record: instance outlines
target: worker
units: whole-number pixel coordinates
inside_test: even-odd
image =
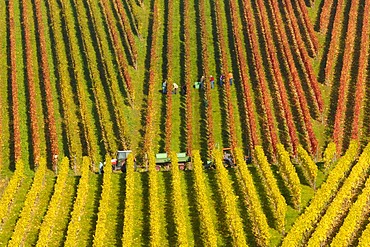
[[[201,88],[200,87],[200,82],[195,82],[194,84],[194,88],[197,89]]]
[[[210,79],[211,89],[215,88],[214,87],[214,78],[211,74]]]
[[[231,86],[233,82],[233,73],[232,75],[231,70],[228,75],[229,77],[229,81]]]
[[[173,84],[173,93],[176,94],[179,87],[178,84],[174,83]]]
[[[124,174],[126,172],[126,168],[127,158],[125,158],[122,162],[121,170]]]
[[[104,166],[102,162],[100,162],[99,165],[99,174],[103,174],[104,172],[103,166],[104,168]]]
[[[203,82],[199,82],[199,90],[202,90],[204,85],[203,86]]]
[[[225,78],[225,77],[222,73],[219,79],[219,84],[222,88]]]
[[[202,90],[204,86],[204,82],[205,78],[203,74],[200,80],[200,89]]]
[[[167,80],[165,80],[162,84],[162,93],[165,94],[167,93]]]
[[[204,74],[203,76],[202,74],[200,81],[202,84],[204,82],[205,78]]]
[[[231,154],[224,152],[224,156],[223,158],[226,164],[230,167],[232,167],[234,165],[231,157]]]

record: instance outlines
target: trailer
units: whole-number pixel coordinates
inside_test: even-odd
[[[167,171],[168,170],[170,170],[171,164],[171,159],[168,155],[167,153],[156,153],[155,156],[156,170],[159,171],[163,169]],[[184,170],[186,169],[191,170],[191,158],[184,152],[180,152],[182,153],[176,153],[176,154],[178,161],[178,167],[180,170]]]

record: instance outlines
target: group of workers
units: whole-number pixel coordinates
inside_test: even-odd
[[[205,77],[203,74],[199,82],[195,82],[194,87],[194,88],[199,89],[204,89]],[[219,86],[222,87],[226,81],[227,77],[223,74],[222,73],[219,79]],[[215,88],[214,87],[215,82],[215,78],[211,75],[209,80],[211,89]],[[229,72],[228,75],[228,77],[230,85],[234,84],[233,83],[233,76],[231,72]]]
[[[220,87],[222,87],[228,78],[230,85],[234,84],[233,83],[233,75],[230,71],[227,78],[224,74],[221,74],[220,78],[219,79],[219,83]],[[193,87],[196,89],[204,89],[205,77],[203,74],[199,82],[195,82]],[[167,90],[168,84],[166,79],[162,84],[162,92],[163,94],[167,94],[168,88]],[[172,86],[172,94],[177,94],[179,87],[177,83],[173,83]],[[215,88],[214,87],[215,82],[215,78],[211,75],[209,80],[211,89]],[[184,84],[181,89],[182,94],[185,95],[186,93],[186,85]]]

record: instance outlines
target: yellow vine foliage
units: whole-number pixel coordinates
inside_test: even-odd
[[[233,238],[233,246],[247,246],[245,233],[244,232],[242,220],[239,213],[238,208],[237,201],[237,197],[234,192],[232,186],[232,182],[229,177],[228,173],[223,164],[223,159],[221,151],[214,149],[213,154],[215,162],[217,175],[216,178],[220,189],[223,202],[225,210],[226,217],[230,232]]]
[[[318,169],[318,167],[317,166],[308,153],[301,145],[299,145],[297,151],[299,160],[302,167],[303,168],[306,179],[308,180],[312,188],[316,189],[316,180]]]
[[[8,246],[21,246],[24,239],[27,235],[27,231],[29,223],[33,215],[34,210],[36,201],[39,195],[42,190],[46,172],[47,171],[46,158],[40,158],[32,185],[30,190],[28,191],[24,205],[19,218],[14,229],[11,239],[8,244]]]
[[[344,247],[353,245],[353,241],[356,234],[359,230],[362,224],[366,220],[366,216],[370,211],[370,180],[368,177],[365,187],[355,203],[351,208],[348,214],[345,219],[343,224],[340,228],[339,231],[333,240],[330,246],[337,247],[343,246]]]
[[[367,178],[370,170],[370,142],[364,150],[361,155],[359,159],[357,164],[353,167],[350,174],[344,183],[336,196],[333,201],[329,206],[321,220],[317,226],[315,230],[308,243],[308,246],[320,246],[325,245],[333,234],[333,232],[346,214],[352,204],[352,201],[357,194],[357,190],[361,189]]]
[[[172,179],[171,184],[172,182],[173,197],[174,219],[176,225],[177,237],[177,246],[183,246],[181,247],[189,246],[187,235],[187,228],[186,224],[184,207],[183,200],[183,194],[181,188],[181,176],[180,171],[178,167],[178,160],[177,156],[175,152],[171,152],[171,163]]]
[[[325,183],[318,189],[309,206],[305,210],[303,214],[296,220],[292,228],[284,239],[281,247],[301,246],[307,241],[307,237],[311,234],[315,225],[320,219],[322,210],[325,210],[330,203],[344,178],[346,177],[348,172],[352,168],[352,163],[356,159],[358,151],[358,146],[357,142],[351,141],[350,145],[344,156],[340,158],[335,168],[331,171]]]
[[[161,234],[160,230],[161,226],[160,219],[160,212],[158,192],[159,188],[158,183],[158,175],[156,170],[155,157],[154,153],[149,149],[148,153],[149,161],[149,196],[150,218],[150,246],[155,247],[161,247]]]
[[[293,165],[290,159],[289,153],[287,152],[282,144],[278,144],[277,147],[278,166],[280,173],[283,178],[285,184],[290,191],[292,198],[294,206],[296,209],[300,209],[301,201],[301,188],[300,181],[294,166]]]
[[[359,240],[358,247],[368,247],[370,240],[370,224],[369,222],[366,228],[363,232]]]
[[[134,242],[133,236],[134,234],[135,218],[134,220],[135,198],[135,184],[134,155],[132,152],[128,157],[126,163],[126,192],[125,203],[124,218],[123,233],[122,242],[124,246],[132,246]]]
[[[324,166],[325,170],[331,169],[330,168],[332,164],[335,159],[336,155],[336,144],[334,142],[330,142],[326,148],[324,152],[323,158],[324,164]]]
[[[79,109],[83,126],[85,131],[86,141],[88,153],[94,164],[97,163],[100,157],[95,143],[98,143],[97,136],[97,131],[93,122],[93,118],[92,114],[89,114],[87,97],[86,92],[82,85],[85,85],[84,64],[83,59],[80,55],[80,50],[78,38],[79,36],[78,30],[75,26],[73,15],[73,12],[68,4],[66,4],[61,1],[62,11],[63,11],[65,24],[64,25],[59,17],[59,7],[57,1],[48,1],[51,16],[50,20],[56,40],[63,40],[63,33],[62,28],[65,28],[68,35],[70,48],[69,53],[73,64],[69,64],[69,60],[65,57],[67,54],[63,42],[56,42],[55,47],[57,54],[61,73],[68,70],[69,66],[73,67],[75,76],[77,96],[79,99]],[[59,79],[70,78],[69,73]],[[70,100],[74,100],[72,96]]]
[[[197,150],[192,150],[193,160],[193,166],[195,185],[195,189],[198,207],[198,210],[200,214],[200,221],[202,238],[205,246],[209,247],[212,246],[217,246],[217,238],[215,232],[216,232],[214,224],[211,217],[211,213],[209,209],[209,199],[206,192],[205,177],[204,178],[203,166],[199,151]]]
[[[23,179],[24,175],[24,164],[22,160],[18,160],[16,163],[16,170],[13,175],[4,191],[0,200],[0,225],[2,224],[6,215],[8,211],[9,206],[14,199],[14,197]]]
[[[84,156],[82,160],[81,175],[77,191],[77,197],[74,203],[73,210],[71,214],[71,219],[68,225],[67,235],[66,240],[64,244],[65,247],[71,246],[75,246],[78,241],[80,232],[82,228],[80,220],[84,213],[88,194],[89,190],[90,164],[90,160],[88,157]]]
[[[275,178],[273,174],[269,163],[266,156],[265,156],[263,148],[260,146],[256,146],[255,149],[256,164],[258,167],[258,172],[263,181],[263,185],[266,191],[269,203],[269,207],[270,207],[274,218],[275,224],[276,229],[280,231],[280,232],[284,232],[285,226],[285,217],[287,209],[287,205],[285,199],[281,194]]]
[[[57,216],[60,206],[60,202],[64,195],[64,191],[69,171],[69,161],[68,157],[64,157],[58,169],[59,173],[54,188],[54,193],[50,201],[46,215],[41,225],[38,240],[36,246],[39,247],[46,247],[50,245],[49,240],[50,242],[50,235],[54,228],[55,224],[57,221]]]
[[[252,227],[252,231],[255,237],[256,242],[260,246],[268,246],[270,241],[270,237],[269,228],[266,217],[264,213],[258,196],[257,191],[254,185],[253,179],[247,167],[247,165],[244,159],[243,151],[239,148],[236,148],[234,153],[240,174],[241,179],[244,185],[244,191],[246,195],[246,199],[248,204],[248,213],[251,221]]]
[[[103,183],[102,190],[101,198],[99,204],[98,215],[98,219],[96,225],[95,233],[94,235],[93,246],[102,247],[106,246],[106,242],[107,224],[109,224],[107,217],[111,210],[110,203],[112,191],[112,182],[111,177],[112,175],[111,160],[107,155],[104,167]]]

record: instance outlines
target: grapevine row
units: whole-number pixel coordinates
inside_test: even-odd
[[[72,81],[69,79],[71,76],[69,72],[69,65],[67,60],[65,47],[63,42],[55,42],[55,46],[54,49],[56,54],[55,55],[58,61],[56,65],[58,72],[58,78],[57,82],[61,90],[62,105],[64,116],[63,116],[66,129],[70,157],[77,157],[77,166],[82,160],[82,145],[80,140],[78,122],[79,121],[75,121],[77,108],[74,102],[74,94],[71,86]],[[63,40],[63,35],[59,25],[58,27],[57,21],[53,18],[50,18],[52,25],[52,32],[54,40]]]
[[[344,120],[346,108],[346,97],[349,85],[349,81],[351,78],[351,68],[353,59],[354,43],[356,35],[356,29],[357,15],[359,7],[359,0],[352,0],[351,4],[348,27],[346,35],[345,46],[343,61],[343,66],[341,71],[339,93],[336,109],[335,118],[333,138],[336,144],[338,153],[341,154],[343,138],[343,130]]]
[[[297,20],[293,18],[295,17],[294,12],[291,0],[285,0],[286,6],[287,6],[288,14],[290,17],[290,22],[293,29],[292,32],[295,39],[297,43],[300,56],[306,70],[305,76],[306,76],[314,93],[314,97],[316,101],[317,106],[320,113],[323,113],[323,109],[324,105],[319,85],[311,63],[310,58],[308,54],[301,36],[300,33]]]
[[[0,170],[1,172],[6,164],[6,156],[4,151],[5,147],[9,145],[9,142],[5,139],[7,139],[5,134],[9,132],[7,122],[8,118],[6,114],[6,107],[8,104],[8,90],[5,90],[5,88],[8,88],[8,84],[4,84],[1,89],[0,110],[0,115],[4,117],[0,117]],[[1,33],[4,33],[8,27],[4,24],[6,20],[6,6],[4,1],[4,5],[0,5],[0,11],[2,18],[0,18],[1,27],[0,30]],[[9,49],[7,42],[8,36],[9,35],[5,34],[1,37],[0,41],[2,44],[0,49],[0,53],[2,57],[7,57],[7,49]],[[0,72],[0,80],[4,80],[4,78],[8,78],[8,70],[5,69]],[[1,60],[1,66],[7,65],[9,61],[5,61],[6,59]]]
[[[324,33],[326,33],[329,24],[330,16],[330,12],[331,12],[333,7],[336,7],[334,6],[333,5],[333,0],[325,0],[324,3],[324,4],[321,9],[320,19],[319,24],[320,22],[320,31]]]
[[[40,60],[41,65],[42,77],[46,99],[47,117],[46,125],[48,130],[49,130],[50,146],[51,155],[56,155],[59,153],[57,132],[56,131],[56,123],[54,115],[55,114],[54,109],[50,73],[47,51],[46,38],[45,39],[44,25],[42,17],[41,2],[40,0],[35,0],[36,19],[37,23],[38,36],[40,44],[39,43],[41,62]],[[56,168],[56,164],[54,158],[53,160],[54,164],[53,165],[54,171]]]
[[[231,146],[234,151],[237,145],[235,125],[235,121],[233,119],[234,115],[234,111],[231,99],[231,91],[229,81],[230,79],[228,73],[226,76],[223,90],[225,105],[227,105],[226,116],[227,127],[231,140]],[[224,29],[221,15],[222,11],[221,9],[220,2],[216,1],[213,3],[215,4],[216,22],[217,23],[216,27],[218,46],[218,50],[219,48],[221,56],[220,58],[221,70],[223,73],[227,73],[229,71],[226,50],[227,47],[223,32]]]
[[[184,28],[184,46],[185,51],[184,55],[185,65],[184,79],[186,87],[186,116],[185,116],[187,136],[186,135],[187,149],[187,153],[191,156],[192,146],[192,138],[193,134],[192,127],[193,116],[192,109],[192,92],[191,75],[190,77],[191,69],[191,54],[190,49],[191,45],[190,34],[189,19],[190,21],[189,7],[189,3],[187,0],[183,0],[184,12],[183,22]]]
[[[112,170],[110,165],[110,160],[107,155],[104,168],[103,181],[101,197],[99,203],[96,226],[93,243],[93,246],[106,246],[106,242],[107,226],[110,222],[108,220],[108,215],[111,210],[110,201],[111,203],[112,185]]]
[[[359,120],[365,92],[367,59],[368,57],[370,25],[370,18],[368,14],[366,14],[370,12],[370,1],[366,0],[365,2],[363,19],[362,28],[361,41],[360,54],[358,66],[358,72],[356,89],[355,96],[354,115],[353,113],[352,131],[351,138],[357,140],[359,135],[360,130],[362,129]]]
[[[88,157],[84,156],[82,161],[81,174],[77,191],[77,196],[73,206],[73,210],[71,214],[71,219],[69,223],[65,242],[63,246],[74,246],[78,242],[79,234],[81,230],[81,225],[80,220],[83,215],[85,211],[85,207],[87,200],[88,192],[89,194],[90,161]]]
[[[12,202],[13,202],[15,195],[19,187],[20,186],[24,176],[24,165],[23,161],[19,159],[16,163],[16,170],[13,175],[3,193],[0,199],[0,206],[1,204],[0,211],[0,226],[2,225],[8,212],[9,207],[10,207]]]
[[[84,49],[88,63],[89,75],[92,81],[92,87],[94,94],[96,105],[98,112],[100,125],[102,129],[103,142],[106,148],[106,151],[111,152],[117,150],[116,139],[113,133],[113,122],[111,118],[110,112],[106,98],[107,98],[104,91],[104,88],[101,82],[102,78],[98,67],[98,60],[92,40],[92,35],[90,32],[87,20],[86,11],[81,1],[74,1],[77,13],[77,21],[79,25],[83,42]]]
[[[117,57],[117,61],[119,65],[121,74],[122,74],[124,79],[126,83],[125,85],[129,96],[131,100],[133,100],[134,94],[131,77],[128,71],[128,65],[125,57],[123,48],[121,45],[120,39],[120,35],[114,22],[114,16],[111,9],[110,8],[108,2],[104,0],[100,1],[108,26],[108,31],[109,29],[110,36],[113,42],[113,46]],[[99,29],[99,26],[95,28]],[[104,36],[100,38],[103,39]]]
[[[264,30],[265,40],[267,44],[268,52],[269,57],[272,65],[273,70],[273,74],[275,78],[277,85],[277,90],[281,99],[281,104],[277,107],[283,110],[285,118],[287,122],[287,126],[293,149],[294,154],[295,153],[298,145],[298,138],[293,119],[292,113],[290,109],[289,104],[287,93],[285,88],[283,78],[280,69],[277,55],[277,51],[273,42],[272,32],[268,24],[268,17],[266,11],[265,6],[262,0],[257,0],[256,2],[258,6],[261,19],[261,23]]]
[[[168,90],[166,97],[166,111],[165,130],[165,149],[167,153],[170,153],[171,151],[172,130],[172,114],[173,110],[172,103],[172,91],[173,87],[171,82],[169,82],[167,86],[167,90]],[[167,53],[170,54],[172,53]]]
[[[263,212],[256,188],[254,185],[253,179],[251,174],[244,159],[243,153],[240,148],[236,148],[235,151],[236,164],[238,165],[239,176],[240,176],[243,186],[248,208],[247,207],[249,217],[251,222],[253,235],[255,236],[256,243],[260,246],[268,246],[270,241],[270,236],[269,229],[266,216]]]
[[[316,188],[316,179],[318,171],[318,167],[317,166],[305,149],[300,145],[298,148],[298,158],[302,167],[306,178],[309,182],[311,186],[315,191]]]
[[[343,180],[346,176],[351,168],[353,163],[357,156],[358,144],[354,142],[351,142],[350,146],[343,157],[341,157],[334,169],[330,173],[326,181],[317,191],[309,206],[305,210],[305,211],[295,222],[292,228],[284,239],[281,247],[295,246],[299,246],[305,243],[313,230],[318,221],[320,220],[322,211],[326,209],[339,189],[341,185]]]
[[[365,182],[368,176],[370,169],[370,145],[369,143],[363,151],[356,165],[352,169],[350,174],[344,183],[337,195],[326,211],[324,215],[319,223],[316,228],[308,243],[308,246],[322,246],[328,243],[333,236],[338,226],[347,213],[351,206],[354,199],[357,195],[357,191],[361,189]]]
[[[74,19],[71,10],[70,12],[68,6],[61,2],[62,7],[61,10],[66,17],[63,22],[57,14],[58,7],[55,2],[49,0],[48,4],[50,8],[52,28],[53,28],[55,37],[58,40],[62,40],[63,36],[61,28],[62,24],[66,29],[70,51],[69,55],[71,59],[74,70],[74,75],[73,79],[76,81],[77,95],[79,102],[79,106],[85,137],[87,144],[87,150],[88,154],[92,159],[93,163],[96,163],[99,159],[99,152],[96,146],[98,142],[96,134],[96,130],[94,122],[88,108],[87,101],[88,96],[86,94],[85,88],[82,86],[86,81],[84,73],[83,62],[81,51],[78,45],[76,25],[73,22]],[[67,54],[66,49],[57,42],[56,47],[60,59],[59,60],[61,71],[68,67],[67,59],[61,59],[64,58],[63,54]]]
[[[150,229],[150,246],[157,247],[161,246],[161,235],[160,228],[161,230],[160,216],[159,212],[160,210],[158,190],[159,190],[158,179],[158,172],[156,171],[155,156],[153,152],[150,150],[148,151],[149,159],[149,207],[150,217],[149,221]]]
[[[253,14],[251,10],[251,3],[247,0],[243,0],[244,8],[244,19],[248,26],[247,30],[252,49],[253,59],[256,70],[257,79],[259,82],[259,88],[261,89],[262,99],[262,107],[264,111],[267,118],[267,129],[262,131],[269,133],[273,150],[276,151],[276,146],[278,142],[278,138],[276,132],[273,116],[271,109],[271,104],[266,80],[264,72],[263,63],[262,58],[258,49],[258,39],[256,34],[255,21]]]
[[[296,209],[300,209],[301,201],[301,190],[300,181],[295,169],[290,159],[289,153],[285,150],[283,145],[278,143],[277,147],[277,151],[278,167],[281,175],[283,179],[284,183],[289,190],[291,194],[292,198],[292,202],[294,206]],[[298,149],[299,151],[299,146]]]
[[[233,246],[246,246],[246,237],[243,228],[243,223],[238,211],[238,209],[236,197],[232,187],[232,183],[229,177],[226,169],[223,164],[223,159],[221,151],[214,149],[213,154],[214,159],[217,173],[216,177],[217,179],[218,187],[220,188],[221,194],[226,216],[227,223],[233,239]]]
[[[172,126],[172,101],[173,79],[173,73],[172,69],[174,64],[173,61],[173,36],[174,38],[173,31],[173,14],[174,10],[173,1],[168,1],[168,10],[166,30],[167,32],[167,42],[166,46],[167,62],[166,67],[167,75],[166,80],[167,78],[167,86],[166,105],[166,109],[165,132],[165,149],[167,153],[171,153]]]
[[[133,34],[131,29],[129,26],[129,21],[124,9],[123,3],[122,2],[118,0],[114,0],[113,4],[114,4],[115,11],[119,14],[120,18],[120,23],[122,27],[123,31],[126,36],[131,52],[132,59],[131,57],[131,59],[133,63],[135,69],[137,69],[138,63],[138,56]]]
[[[145,154],[149,150],[152,145],[152,143],[154,136],[153,123],[153,119],[155,115],[154,97],[155,83],[155,75],[156,77],[155,70],[159,57],[157,50],[158,41],[159,21],[159,16],[157,3],[156,0],[153,4],[153,14],[152,19],[153,17],[152,32],[152,38],[150,46],[150,65],[149,69],[148,92],[148,100],[146,110],[146,119],[144,143],[144,147],[143,151]]]
[[[275,20],[277,21],[277,25],[279,34],[279,42],[283,47],[284,54],[288,64],[289,69],[291,73],[293,83],[293,87],[297,93],[300,107],[302,111],[303,117],[304,122],[307,130],[308,136],[311,146],[311,153],[316,153],[318,145],[318,142],[314,133],[313,130],[309,112],[308,107],[307,101],[304,94],[300,80],[297,69],[295,66],[294,59],[292,53],[290,49],[288,40],[286,34],[284,30],[284,25],[281,14],[279,10],[278,2],[270,0],[270,4],[273,8],[273,12],[275,13]]]
[[[105,74],[109,83],[109,94],[112,99],[112,106],[114,114],[114,117],[118,126],[118,131],[119,135],[118,140],[120,150],[121,149],[127,149],[128,143],[126,136],[127,129],[125,119],[125,115],[123,111],[124,100],[120,93],[121,91],[119,86],[117,82],[118,80],[117,75],[114,70],[115,66],[113,63],[113,57],[110,51],[108,43],[105,37],[108,36],[105,32],[102,27],[104,26],[102,19],[98,16],[94,15],[100,12],[95,1],[87,1],[88,5],[88,9],[91,14],[92,20],[93,21],[96,34],[96,38],[98,42],[98,47],[100,55],[104,63]],[[108,109],[111,107],[109,105]]]
[[[364,247],[368,246],[368,244],[370,240],[370,224],[369,222],[366,228],[363,232],[359,240],[358,246],[360,247]]]
[[[325,68],[325,79],[326,83],[332,84],[332,77],[334,64],[336,60],[339,49],[340,38],[341,32],[341,28],[343,24],[343,10],[345,6],[344,1],[345,0],[338,0],[337,5],[331,36],[329,50],[327,56],[327,60]]]
[[[136,10],[134,9],[134,5],[135,5],[132,0],[128,0],[130,1],[127,1],[128,12],[129,12],[131,16],[133,16],[134,23],[133,24],[134,31],[135,31],[139,38],[141,37],[142,27],[143,24],[142,23],[140,16]]]
[[[291,109],[296,109],[297,113],[294,115],[294,119],[297,129],[302,128],[303,133],[299,136],[300,138],[299,140],[304,142],[308,144],[310,142],[308,138],[307,132],[305,128],[305,123],[302,110],[300,104],[296,89],[294,84],[292,84],[291,74],[289,74],[286,83],[286,88],[285,92],[287,92],[290,97],[291,105]],[[283,62],[282,66],[286,67],[286,69],[290,69],[287,63],[287,59],[284,53],[282,42],[280,37],[280,33],[279,26],[281,23],[280,21],[278,24],[276,14],[272,8],[271,16],[268,16],[267,19],[269,18],[272,20],[272,24],[271,29],[272,35],[275,35],[277,40],[275,44],[277,53],[281,53],[281,56],[277,58]],[[265,7],[266,12],[268,7],[270,10],[272,7],[269,1]],[[296,148],[293,147],[294,154],[296,154]],[[264,6],[264,3],[260,3],[259,6]],[[283,73],[283,71],[280,72]],[[298,138],[297,141],[298,144]]]
[[[262,96],[267,96],[268,101],[272,101],[270,105],[266,106],[268,111],[272,110],[275,114],[276,123],[273,122],[272,114],[267,118],[272,124],[272,125],[265,122],[265,126],[267,123],[267,128],[272,126],[278,132],[273,134],[277,140],[277,133],[279,133],[280,139],[284,140],[284,144],[291,146],[291,144],[288,139],[287,132],[288,134],[286,122],[284,118],[284,111],[282,106],[281,98],[279,94],[274,92],[280,92],[275,78],[275,72],[270,68],[272,67],[271,60],[270,47],[267,47],[266,42],[266,32],[265,28],[262,23],[261,15],[258,9],[258,3],[256,0],[256,7],[252,6],[248,1],[244,6],[249,6],[248,8],[254,8],[254,14],[256,19],[253,26],[251,22],[250,24],[251,28],[256,27],[258,33],[259,38],[258,42],[260,47],[257,50],[254,46],[252,50],[259,51],[264,54],[265,52],[267,55],[265,59],[267,63],[266,68],[262,68],[261,72],[263,76],[263,71],[266,71],[266,76],[262,77],[265,84],[261,84],[259,91],[261,91],[261,87],[265,88],[264,92]],[[252,11],[248,10],[251,20],[254,20]],[[256,58],[262,63],[262,59],[259,57]],[[272,145],[275,152],[277,142],[274,147],[274,145]],[[251,34],[255,37],[258,37],[253,33],[253,29]],[[262,106],[262,110],[266,111],[263,104]],[[267,92],[267,88],[269,88],[270,96]],[[267,80],[267,76],[272,77]],[[265,135],[264,131],[260,135]],[[258,38],[255,38],[256,43]],[[275,128],[274,124],[278,125]],[[270,40],[271,43],[274,40]],[[258,47],[258,44],[254,45]],[[275,158],[272,156],[272,160]],[[271,134],[266,136],[271,136]]]
[[[58,213],[60,210],[60,204],[64,196],[69,169],[69,159],[66,157],[64,157],[61,163],[58,167],[58,175],[54,189],[54,193],[49,203],[47,212],[40,227],[40,229],[36,246],[39,247],[45,247],[51,244],[49,241],[51,240],[50,235],[54,230],[58,217]]]
[[[330,142],[326,148],[324,152],[323,159],[324,163],[324,167],[326,171],[329,170],[330,167],[336,158],[336,146],[334,142]]]
[[[35,209],[37,206],[37,201],[44,186],[45,175],[47,170],[46,160],[44,158],[40,158],[37,170],[35,173],[35,175],[31,189],[28,192],[21,212],[18,220],[13,231],[12,237],[8,244],[9,247],[17,246],[21,246],[28,232],[30,221],[33,216]]]
[[[310,57],[316,57],[317,53],[317,51],[314,46],[309,33],[308,32],[305,21],[303,17],[302,12],[298,5],[297,1],[294,2],[294,4],[290,0],[290,3],[284,3],[284,7],[285,7],[284,11],[287,15],[287,19],[290,19],[292,22],[294,17],[295,24],[301,28],[299,29],[297,34],[292,34],[300,36],[302,48],[308,53],[306,54],[310,54]],[[293,23],[289,23],[288,27],[292,32],[292,27]],[[291,8],[293,14],[290,18],[289,15],[290,15],[289,10]],[[295,44],[297,44],[297,40],[295,37]],[[285,12],[288,7],[288,13]],[[290,4],[290,7],[287,6],[287,4]]]
[[[34,159],[34,163],[37,164],[40,156],[40,138],[38,122],[36,98],[36,92],[35,83],[34,76],[35,78],[34,72],[33,55],[31,41],[31,27],[27,11],[29,9],[26,0],[22,0],[22,16],[24,31],[25,48],[26,62],[26,68],[27,80],[29,96],[29,107],[30,121],[31,125],[30,127],[32,143],[32,151]]]
[[[187,235],[187,227],[185,219],[186,215],[183,200],[183,195],[181,187],[181,174],[178,168],[178,159],[176,154],[177,153],[173,152],[171,153],[172,179],[171,181],[173,193],[173,197],[174,219],[176,227],[177,242],[177,246],[189,246]]]
[[[319,45],[318,40],[314,31],[313,26],[309,17],[306,5],[304,0],[298,0],[298,5],[299,11],[302,15],[304,20],[305,26],[308,31],[309,37],[311,42],[312,42],[314,50],[314,54],[318,54],[317,53],[319,49]]]
[[[191,48],[190,32],[189,19],[190,21],[189,7],[189,3],[187,0],[183,0],[184,10],[184,32],[185,62],[184,74],[185,78],[184,78],[186,85],[186,115],[185,119],[186,121],[187,137],[186,142],[187,140],[187,153],[191,156],[192,146],[192,138],[193,134],[192,125],[193,114],[192,109],[192,92],[191,75],[190,77],[191,69],[191,57],[190,46]]]
[[[342,225],[339,230],[339,231],[333,240],[330,246],[349,246],[353,245],[354,238],[359,232],[360,227],[361,227],[370,211],[370,179],[368,178],[365,185],[365,188],[363,189],[361,194],[351,208]]]
[[[134,224],[135,194],[135,182],[134,159],[134,155],[130,154],[127,159],[126,164],[126,176],[125,181],[126,179],[125,204],[124,217],[123,228],[123,232],[122,243],[127,246],[132,246],[134,242],[134,237],[133,239],[134,231]]]
[[[234,40],[237,56],[239,71],[241,77],[243,89],[243,95],[247,116],[249,122],[246,125],[248,126],[249,136],[248,136],[251,147],[259,144],[259,140],[257,134],[257,125],[254,112],[254,107],[251,93],[252,91],[250,86],[248,83],[249,77],[246,71],[247,65],[246,58],[243,50],[244,44],[242,40],[242,35],[240,32],[241,28],[238,19],[237,13],[238,13],[236,1],[232,0],[230,2],[230,9],[232,21],[232,27]]]
[[[14,150],[14,157],[17,162],[21,157],[21,147],[20,124],[19,110],[18,91],[17,81],[16,58],[16,45],[15,34],[14,11],[14,4],[13,0],[8,2],[9,22],[9,28],[10,52],[11,74],[11,92],[12,114],[13,118],[12,119],[13,132]]]
[[[206,192],[205,177],[203,170],[202,159],[201,161],[200,155],[198,150],[192,150],[193,159],[194,183],[195,191],[197,200],[197,204],[200,220],[201,233],[203,241],[205,246],[217,246],[217,238],[215,234],[216,230],[213,222],[211,218],[211,213],[209,208],[210,202],[209,204],[209,199]]]
[[[202,59],[203,75],[207,78],[209,72],[208,63],[209,59],[207,45],[207,35],[205,7],[205,3],[204,0],[200,0],[199,3],[200,20],[201,40],[202,46],[201,44],[202,49],[201,54],[202,52]],[[207,102],[206,109],[207,136],[208,154],[209,155],[215,145],[214,134],[213,124],[212,111],[212,99],[210,90],[210,86],[206,79],[204,83],[206,102]]]
[[[267,159],[261,146],[256,146],[255,149],[256,164],[258,168],[258,171],[263,182],[267,196],[274,220],[275,225],[275,229],[279,230],[284,234],[285,224],[285,217],[287,209],[285,198],[281,194],[275,178],[273,174]]]

